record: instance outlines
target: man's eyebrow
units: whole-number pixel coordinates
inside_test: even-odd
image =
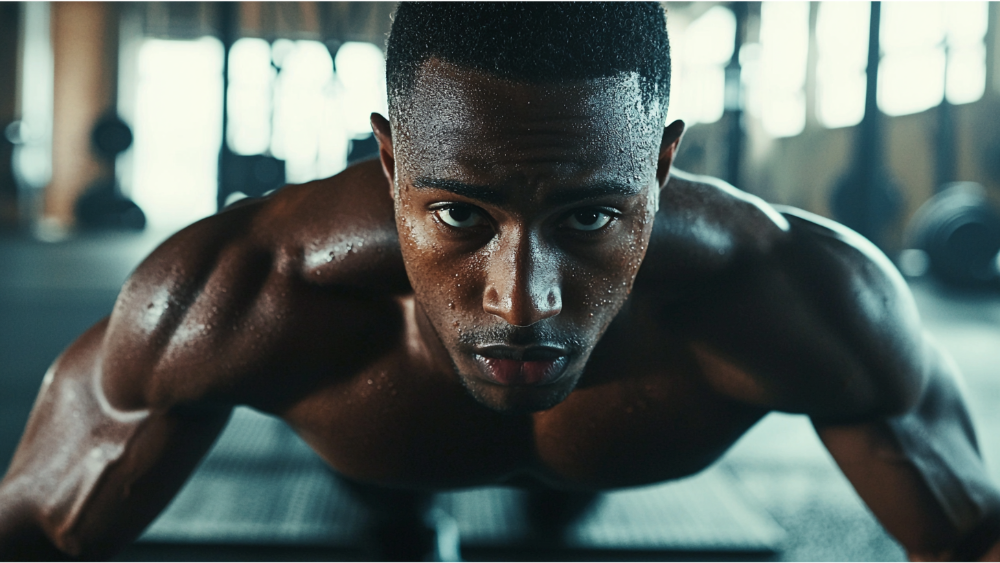
[[[501,205],[505,203],[509,200],[509,194],[501,190],[487,186],[469,184],[454,180],[440,179],[422,177],[414,180],[413,186],[419,189],[437,189],[450,192],[460,196],[490,204],[497,205]]]
[[[562,205],[610,196],[634,196],[641,192],[643,188],[638,184],[628,184],[616,182],[600,182],[598,183],[557,190],[549,194],[544,200],[547,205]]]
[[[597,183],[575,187],[558,189],[547,195],[543,202],[548,205],[562,205],[609,196],[632,196],[641,192],[642,188],[638,184],[629,184],[611,181]],[[450,192],[460,196],[495,205],[502,205],[510,201],[510,192],[504,189],[481,185],[469,184],[454,180],[420,177],[413,182],[413,186],[419,189],[438,189]]]

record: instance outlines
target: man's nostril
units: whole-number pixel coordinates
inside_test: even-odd
[[[558,306],[558,298],[555,292],[549,292],[547,299],[547,304],[550,308],[554,308]]]

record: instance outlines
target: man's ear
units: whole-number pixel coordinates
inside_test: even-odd
[[[661,142],[656,174],[657,181],[661,189],[665,187],[669,179],[669,174],[672,163],[675,157],[685,129],[684,121],[676,120],[664,128],[664,130]]]
[[[390,194],[393,195],[394,175],[394,149],[392,139],[392,134],[390,122],[383,116],[378,113],[371,113],[370,120],[373,133],[379,145],[379,156],[385,176],[389,182]]]

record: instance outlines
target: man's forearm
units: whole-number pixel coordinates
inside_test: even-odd
[[[928,380],[918,403],[909,412],[863,423],[838,425],[816,424],[820,437],[861,496],[886,528],[904,545],[911,557],[917,560],[976,560],[989,553],[1000,537],[1000,496],[979,455],[972,423],[957,381],[957,370],[947,357],[929,343]]]

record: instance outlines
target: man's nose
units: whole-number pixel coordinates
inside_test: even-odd
[[[486,312],[499,317],[514,326],[529,326],[560,313],[562,308],[559,270],[552,260],[545,260],[539,243],[524,233],[510,233],[500,239],[497,252],[491,256],[483,299],[483,307]]]

